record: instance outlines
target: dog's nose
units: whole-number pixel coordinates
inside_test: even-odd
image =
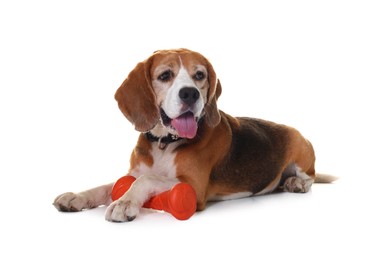
[[[190,105],[194,104],[198,99],[200,95],[199,91],[196,88],[192,87],[183,87],[179,92],[179,96],[180,98],[185,104]]]

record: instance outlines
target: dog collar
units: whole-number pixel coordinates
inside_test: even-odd
[[[159,137],[155,136],[149,132],[146,132],[145,135],[148,141],[153,142],[158,142],[158,147],[163,150],[164,149],[165,149],[168,144],[178,141],[182,139],[183,139],[176,135],[168,134],[168,135],[163,137]]]

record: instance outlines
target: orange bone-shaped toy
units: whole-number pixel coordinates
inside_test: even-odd
[[[190,218],[196,211],[196,194],[194,189],[189,184],[185,183],[178,183],[170,190],[164,192],[149,199],[142,207],[165,211],[171,213],[176,219],[181,220],[186,220]],[[123,176],[113,185],[111,196],[113,201],[119,199],[131,186],[136,179],[135,177],[131,176]]]

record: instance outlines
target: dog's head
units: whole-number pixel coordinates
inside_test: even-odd
[[[157,51],[146,60],[137,64],[116,92],[115,97],[121,110],[127,119],[135,125],[135,129],[142,132],[146,132],[151,130],[160,136],[166,135],[170,133],[183,138],[195,138],[199,121],[202,117],[210,127],[215,127],[220,121],[220,116],[216,102],[221,93],[221,86],[216,76],[214,69],[208,60],[200,54],[186,49],[177,49],[175,50],[165,50]]]

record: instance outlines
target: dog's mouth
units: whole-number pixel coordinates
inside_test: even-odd
[[[198,127],[198,123],[197,120],[194,115],[191,111],[188,111],[175,118],[171,119],[165,112],[162,108],[160,111],[162,124],[166,127],[169,127],[176,131],[178,136],[182,138],[186,138],[191,139],[195,137],[197,132]]]

